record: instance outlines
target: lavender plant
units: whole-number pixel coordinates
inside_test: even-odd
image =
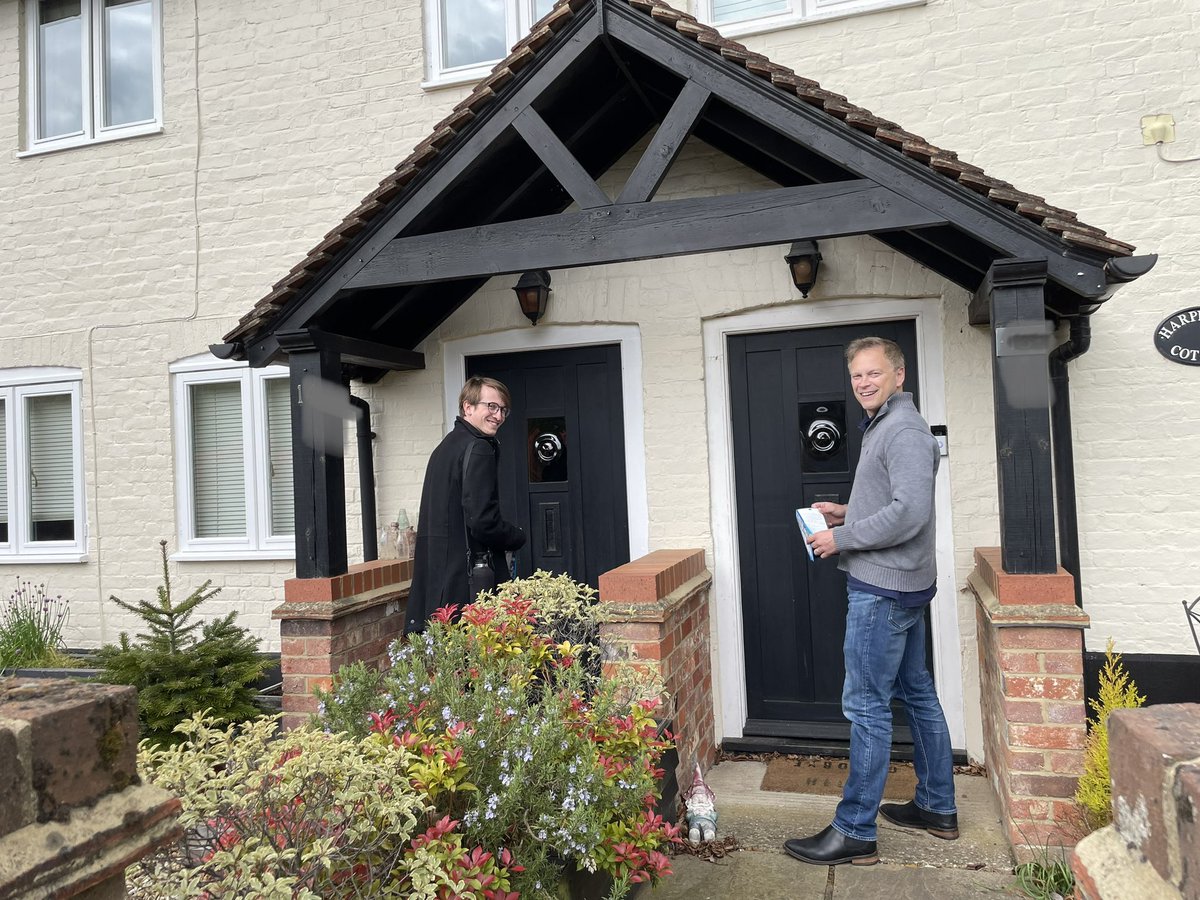
[[[69,616],[69,602],[60,595],[48,595],[46,585],[21,580],[18,576],[15,588],[0,608],[0,670],[23,667],[58,667],[75,665],[66,654],[62,634]]]

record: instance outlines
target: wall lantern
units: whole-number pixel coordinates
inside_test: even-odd
[[[546,269],[523,272],[513,289],[517,296],[522,313],[535,325],[545,312],[550,291],[550,274]]]
[[[793,282],[806,299],[816,282],[817,275],[822,257],[818,249],[816,241],[811,240],[795,241],[784,258],[789,268]]]

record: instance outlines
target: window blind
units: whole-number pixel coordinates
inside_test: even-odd
[[[267,420],[268,465],[270,514],[270,536],[284,536],[294,534],[294,508],[290,394],[288,378],[272,378],[265,381]]]
[[[192,439],[193,511],[195,537],[220,537],[243,536],[247,534],[241,383],[237,382],[194,383],[190,388]]]
[[[713,10],[714,22],[732,22],[749,20],[769,15],[787,12],[790,8],[789,0],[713,0]]]
[[[32,396],[27,398],[27,419],[28,437],[30,533],[33,540],[74,540],[75,489],[71,399],[70,394]]]
[[[8,527],[9,520],[8,505],[8,474],[7,451],[7,407],[4,399],[0,399],[0,543],[5,543],[9,540]]]

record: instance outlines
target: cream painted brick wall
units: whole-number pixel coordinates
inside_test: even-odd
[[[164,0],[164,132],[157,135],[19,160],[22,80],[17,0],[0,0],[0,132],[8,147],[0,174],[0,366],[65,365],[83,369],[90,552],[85,565],[37,567],[35,574],[77,602],[71,641],[111,640],[126,623],[101,597],[135,598],[158,583],[157,539],[175,536],[168,363],[211,344],[384,176],[469,88],[423,91],[420,4],[361,0],[337,4]],[[1170,155],[1200,154],[1200,13],[1188,0],[1147,0],[1082,8],[1059,0],[931,0],[928,5],[747,37],[742,41],[1025,189],[1036,192],[1164,259],[1153,273],[1121,291],[1096,317],[1092,352],[1071,365],[1086,607],[1093,620],[1090,649],[1113,635],[1124,652],[1192,652],[1177,602],[1199,594],[1200,474],[1190,464],[1200,453],[1197,369],[1169,364],[1151,347],[1152,328],[1170,312],[1196,302],[1191,290],[1200,269],[1200,164],[1171,166],[1142,146],[1137,119],[1147,113],[1172,112],[1180,136]],[[712,552],[701,325],[709,317],[799,302],[780,264],[781,247],[556,273],[548,322],[641,323],[651,546],[702,546]],[[941,296],[957,583],[966,578],[973,546],[997,543],[988,335],[965,324],[966,294],[866,238],[823,243],[826,262],[815,298]],[[381,517],[417,508],[425,458],[444,431],[441,341],[478,333],[526,327],[511,298],[509,279],[498,279],[426,341],[426,371],[395,375],[359,391],[372,402]],[[219,609],[235,609],[277,647],[277,630],[269,620],[289,563],[172,563],[184,588],[211,577],[222,587]],[[701,148],[691,148],[664,188],[673,197],[747,188],[760,183]],[[974,669],[973,615],[960,599],[964,669]],[[358,498],[352,457],[347,464],[348,496]],[[1127,528],[1129,509],[1142,517],[1142,528]]]

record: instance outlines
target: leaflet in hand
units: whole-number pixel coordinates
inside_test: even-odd
[[[814,534],[828,529],[824,515],[813,507],[797,508],[795,512],[797,523],[805,540],[805,548],[810,559],[815,559],[812,547],[808,542],[808,538]]]

